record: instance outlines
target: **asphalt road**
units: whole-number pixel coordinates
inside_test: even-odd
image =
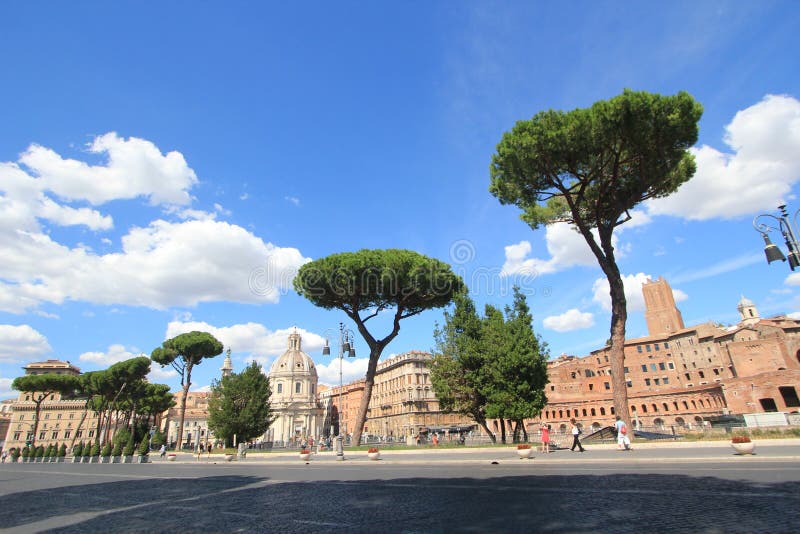
[[[187,455],[183,461],[146,464],[2,464],[0,474],[0,531],[15,532],[438,532],[653,532],[797,532],[800,521],[800,463],[797,445],[762,447],[756,457],[735,457],[725,448],[644,449],[627,452],[596,448],[582,454],[562,451],[530,460],[516,459],[513,450],[386,452],[382,461],[369,462],[364,453],[347,453],[345,462],[336,462],[334,455],[319,455],[307,464],[290,455],[228,463],[198,462]]]

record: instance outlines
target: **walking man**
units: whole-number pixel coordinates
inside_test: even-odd
[[[618,450],[631,450],[630,444],[630,440],[628,436],[627,426],[624,422],[618,414],[614,425],[617,431]]]
[[[581,433],[581,429],[578,426],[575,419],[573,417],[570,421],[572,428],[571,430],[573,438],[573,443],[571,449],[574,453],[575,448],[578,447],[580,452],[584,452],[584,448],[583,448],[581,443],[579,437]]]

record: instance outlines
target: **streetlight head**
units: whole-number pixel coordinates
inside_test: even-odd
[[[349,357],[354,358],[356,357],[355,347],[351,346],[349,352]]]
[[[350,352],[351,348],[350,343],[346,341],[342,344],[342,351],[345,353]]]
[[[330,348],[327,340],[326,339],[322,352],[323,355],[326,356],[330,355]]]
[[[774,261],[786,261],[786,258],[780,249],[776,245],[772,243],[767,234],[761,234],[765,242],[765,248],[764,250],[768,264]]]
[[[798,253],[796,252],[790,252],[789,256],[788,257],[790,269],[793,271],[798,267],[800,267],[800,257],[798,257]]]

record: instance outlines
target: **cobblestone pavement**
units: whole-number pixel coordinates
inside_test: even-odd
[[[728,453],[718,461],[660,462],[649,465],[585,459],[574,465],[509,459],[496,464],[394,465],[380,462],[296,463],[292,465],[167,463],[146,465],[3,465],[0,469],[0,525],[4,532],[367,532],[654,532],[796,532],[800,521],[800,463],[791,459],[727,461]]]

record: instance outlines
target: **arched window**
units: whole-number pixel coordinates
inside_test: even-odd
[[[600,414],[602,415],[606,415],[606,412],[604,407],[600,407]]]
[[[300,393],[301,391],[301,384],[300,382],[296,382],[295,387],[295,393]]]
[[[642,411],[643,413],[647,413],[647,406],[644,404],[641,405]]]
[[[586,417],[587,415],[587,411],[585,408],[583,409],[582,410],[583,417]]]
[[[591,408],[590,412],[592,417],[596,416],[596,412],[595,408]]]
[[[658,412],[658,408],[656,404],[654,404],[656,403],[652,404],[652,411],[654,412]]]
[[[669,408],[667,403],[663,403],[662,406],[664,411],[669,411]]]
[[[278,383],[277,386],[277,393],[282,393],[283,387],[282,389],[283,384],[282,383]]]

